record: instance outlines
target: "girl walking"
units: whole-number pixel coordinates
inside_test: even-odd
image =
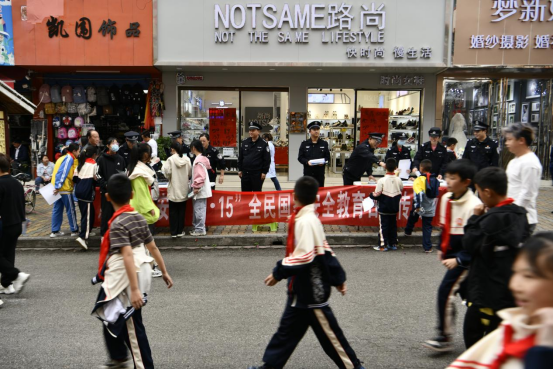
[[[195,140],[190,144],[191,151],[195,156],[192,172],[192,188],[194,196],[193,197],[193,222],[194,230],[189,234],[192,236],[202,236],[206,235],[205,222],[206,217],[207,199],[212,196],[211,186],[209,180],[208,172],[211,168],[210,163],[207,157],[203,156],[203,146],[199,140]]]
[[[78,203],[81,215],[81,224],[79,236],[76,240],[84,250],[88,250],[87,246],[89,237],[95,235],[91,232],[95,218],[95,211],[93,203],[95,198],[97,164],[96,160],[98,156],[98,147],[90,145],[82,151],[79,158],[79,162],[73,180],[76,183],[75,188],[75,196],[78,200]]]

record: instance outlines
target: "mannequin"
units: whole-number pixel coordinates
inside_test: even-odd
[[[455,138],[458,142],[455,151],[458,157],[462,157],[465,148],[468,140],[464,132],[464,129],[466,125],[465,119],[463,115],[457,112],[451,121],[449,137]]]

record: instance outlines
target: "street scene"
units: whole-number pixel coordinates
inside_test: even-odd
[[[309,3],[146,0],[0,1],[0,356],[0,368],[123,368],[366,369],[371,368],[546,369],[553,361],[553,19],[552,0],[388,0]]]

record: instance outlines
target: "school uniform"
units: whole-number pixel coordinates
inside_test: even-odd
[[[78,200],[78,203],[81,214],[81,226],[79,236],[82,240],[87,240],[94,224],[95,216],[94,202],[95,196],[96,183],[94,179],[94,176],[97,171],[97,165],[95,160],[91,159],[87,159],[79,172],[75,175],[73,179],[76,184],[75,187],[75,195]]]
[[[309,327],[312,327],[323,349],[340,369],[356,369],[361,367],[360,361],[346,339],[328,303],[332,287],[342,285],[346,280],[346,275],[332,250],[326,241],[323,227],[315,212],[315,208],[313,204],[303,207],[290,218],[289,225],[289,232],[285,258],[279,261],[273,271],[274,279],[281,280],[287,278],[287,303],[278,330],[269,343],[264,354],[263,361],[276,369],[283,368]]]
[[[433,176],[427,175],[418,176],[413,183],[413,203],[405,229],[405,235],[411,235],[415,225],[418,221],[420,216],[422,220],[423,247],[425,251],[431,251],[432,247],[431,235],[433,227],[432,226],[432,222],[435,215],[437,199],[435,198],[430,198],[427,193],[429,186],[437,186],[439,191],[439,183]],[[419,212],[414,211],[420,208]]]
[[[369,196],[373,199],[378,201],[378,208],[380,224],[379,236],[380,240],[380,250],[385,250],[391,247],[397,247],[398,242],[397,235],[397,215],[399,211],[403,188],[403,183],[400,178],[395,175],[395,173],[387,173],[384,177],[378,180],[376,188],[374,192],[382,194],[374,196],[372,192]]]
[[[56,233],[60,231],[61,226],[63,219],[63,210],[65,208],[70,227],[71,232],[74,233],[78,232],[78,227],[73,196],[73,176],[78,164],[78,160],[71,153],[67,153],[57,161],[52,176],[54,183],[54,188],[59,191],[61,198],[55,202],[52,212],[52,222],[51,227],[52,233]]]

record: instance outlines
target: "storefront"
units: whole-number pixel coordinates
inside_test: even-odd
[[[552,112],[553,56],[553,9],[548,2],[542,1],[515,2],[476,0],[472,1],[458,1],[454,10],[454,47],[451,68],[438,76],[438,87],[437,106],[441,107],[442,128],[450,135],[455,130],[462,130],[468,138],[472,138],[472,125],[475,120],[486,122],[490,126],[489,135],[501,141],[501,128],[511,123],[518,122],[533,124],[537,134],[534,150],[542,162],[544,175],[548,175],[549,157],[552,140],[551,131],[553,124]],[[502,150],[501,163],[504,167],[511,157],[507,150]]]
[[[395,1],[331,3],[323,1],[318,4],[275,4],[265,1],[258,4],[235,3],[231,5],[211,0],[202,2],[186,2],[171,0],[153,2],[157,13],[154,26],[154,65],[163,71],[166,109],[163,123],[165,132],[180,128],[188,141],[205,132],[211,134],[211,142],[227,159],[227,170],[233,171],[240,141],[247,137],[248,123],[254,120],[262,124],[264,132],[271,133],[277,149],[276,164],[287,169],[290,180],[298,179],[304,169],[297,160],[300,144],[307,136],[305,125],[314,120],[322,121],[322,135],[330,144],[333,156],[328,169],[337,173],[357,143],[365,139],[370,130],[387,134],[378,154],[383,156],[399,132],[406,132],[413,147],[427,138],[427,130],[435,125],[436,75],[447,66],[449,49],[446,25],[451,14],[451,1],[412,0],[400,6]]]

